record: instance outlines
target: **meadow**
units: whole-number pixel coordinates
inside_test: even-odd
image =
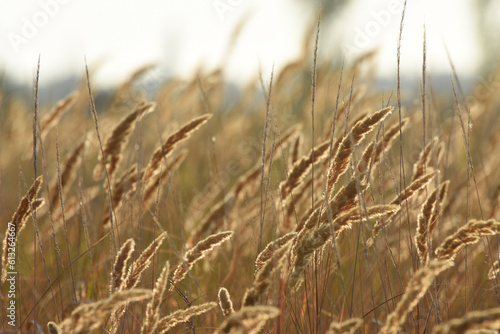
[[[190,80],[172,78],[164,83],[151,100],[138,82],[152,67],[140,68],[114,92],[110,100],[96,105],[94,101],[99,94],[91,84],[95,69],[83,67],[81,85],[52,105],[38,105],[38,77],[35,81],[33,100],[2,94],[0,117],[0,213],[2,249],[1,333],[355,333],[496,333],[500,330],[499,221],[500,172],[495,166],[499,152],[500,69],[465,92],[457,75],[451,70],[449,90],[435,91],[423,65],[419,91],[408,91],[398,83],[392,91],[378,91],[371,72],[377,53],[368,53],[345,67],[317,61],[315,35],[304,46],[303,56],[267,78],[258,75],[238,95],[229,94],[222,69],[209,72],[201,70]]]

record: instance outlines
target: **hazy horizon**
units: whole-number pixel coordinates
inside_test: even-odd
[[[172,1],[143,3],[139,6],[130,1],[108,1],[96,7],[93,1],[83,3],[77,0],[37,0],[26,6],[10,2],[9,8],[0,11],[0,28],[5,32],[0,39],[0,70],[18,84],[30,84],[33,79],[38,55],[41,55],[40,86],[84,74],[84,56],[89,65],[101,64],[93,79],[97,86],[106,87],[118,84],[139,67],[151,63],[157,64],[156,74],[162,77],[177,76],[188,78],[198,68],[202,67],[209,71],[222,65],[228,81],[241,83],[261,73],[267,77],[273,65],[277,71],[300,55],[307,26],[315,21],[317,14],[313,7],[302,2],[281,0],[268,4],[263,1],[214,1],[201,4],[194,1],[179,3]],[[423,28],[425,23],[427,35],[427,69],[430,74],[446,74],[451,72],[445,49],[446,44],[459,75],[466,77],[478,75],[483,57],[477,36],[478,30],[471,11],[471,0],[454,1],[452,7],[447,0],[432,1],[428,0],[417,3],[408,1],[401,47],[401,75],[417,75],[421,72],[422,60]],[[369,49],[378,47],[377,70],[380,78],[395,78],[397,40],[403,4],[403,0],[350,1],[332,21],[322,20],[319,43],[320,61],[346,62]],[[229,55],[227,54],[229,39],[235,28],[246,17],[245,23]]]

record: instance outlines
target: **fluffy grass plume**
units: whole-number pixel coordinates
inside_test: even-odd
[[[228,317],[214,333],[218,334],[227,333],[258,333],[261,329],[259,325],[268,320],[277,317],[280,313],[279,308],[268,306],[249,306],[242,308],[237,312]]]
[[[224,316],[229,316],[235,312],[232,301],[231,300],[230,295],[227,289],[223,287],[219,289],[218,297],[219,301],[219,305],[221,309]]]
[[[124,291],[134,289],[139,282],[141,275],[146,269],[150,265],[152,257],[156,254],[166,236],[166,232],[164,232],[153,241],[139,256],[131,265],[126,276],[121,278],[121,284],[119,287],[115,286],[119,291]],[[111,333],[117,333],[120,324],[120,321],[123,317],[125,312],[126,304],[114,309],[111,315],[111,326],[112,324]],[[133,253],[133,245],[128,246],[126,242],[117,256],[117,260],[128,259],[125,253]],[[113,282],[117,281],[116,278]]]
[[[24,229],[27,220],[35,210],[43,205],[44,201],[41,199],[36,198],[43,182],[42,176],[39,176],[30,188],[25,196],[21,200],[17,209],[13,215],[10,222],[7,225],[7,230],[6,230],[3,244],[2,263],[2,283],[4,283],[7,277],[7,272],[15,270],[9,270],[9,260],[11,259],[15,262],[15,256],[16,252],[15,250],[19,234]]]
[[[170,290],[173,290],[173,285],[182,280],[191,269],[196,262],[201,259],[208,255],[217,247],[232,237],[234,233],[233,231],[226,231],[217,233],[206,238],[197,243],[194,247],[188,250],[184,256],[183,263],[179,264],[175,270],[172,276],[172,285]]]
[[[156,106],[155,103],[140,104],[135,110],[126,117],[116,126],[107,140],[106,140],[103,152],[99,157],[99,163],[94,170],[94,179],[98,179],[102,174],[104,167],[107,166],[107,172],[110,180],[112,180],[121,158],[121,153],[125,146],[136,122],[142,118],[145,115],[153,111]]]
[[[191,318],[198,315],[205,313],[211,310],[217,306],[217,303],[213,302],[203,304],[196,306],[192,306],[184,310],[178,310],[160,319],[158,322],[155,333],[165,333],[175,326],[180,323],[187,322]]]
[[[363,320],[359,318],[354,318],[342,322],[342,323],[335,322],[335,321],[331,323],[326,334],[338,334],[345,333],[354,334],[356,330],[357,330],[362,326],[363,322]]]
[[[91,333],[100,327],[104,317],[108,315],[113,311],[121,307],[126,304],[136,302],[151,297],[151,291],[146,289],[133,289],[129,290],[116,292],[106,299],[92,303],[80,305],[70,313],[72,314],[58,325],[52,322],[48,324],[49,330],[52,332],[67,334],[65,333],[78,334]]]
[[[422,266],[425,266],[428,260],[428,254],[430,241],[429,226],[430,221],[434,206],[437,200],[438,188],[429,195],[422,208],[420,213],[417,218],[417,230],[415,238],[415,243],[417,247],[417,252]]]
[[[297,242],[294,246],[294,262],[289,277],[288,285],[292,291],[296,291],[300,286],[304,279],[304,273],[308,264],[310,263],[315,251],[321,249],[331,238],[334,233],[336,238],[343,231],[351,225],[349,223],[360,218],[352,214],[355,212],[349,212],[335,219],[331,225],[328,223],[323,223],[316,228],[306,232],[300,241]],[[368,207],[368,219],[373,218],[385,214],[392,214],[397,210],[397,206],[393,205],[388,205],[384,206]],[[370,211],[373,211],[371,215]]]
[[[335,184],[340,177],[347,169],[350,158],[354,148],[365,136],[379,122],[385,119],[392,111],[394,107],[387,107],[376,112],[362,120],[358,121],[351,131],[346,135],[342,141],[334,159],[333,160],[327,174],[327,193],[331,192]]]
[[[380,333],[387,334],[396,334],[400,331],[398,330],[406,323],[408,314],[411,313],[421,299],[425,294],[432,283],[435,276],[453,265],[451,261],[445,260],[433,260],[426,266],[417,271],[407,285],[406,290],[401,299],[398,303],[395,310],[388,315],[385,325],[381,328]]]
[[[311,169],[313,165],[326,155],[327,151],[329,147],[329,141],[325,141],[316,147],[307,155],[303,157],[294,164],[290,173],[288,176],[287,180],[281,183],[280,186],[281,197],[284,199],[299,185],[302,180],[303,175],[304,175]]]
[[[406,129],[409,122],[409,118],[404,118],[401,123],[401,127],[399,124],[395,124],[385,130],[385,134],[381,142],[373,142],[367,147],[363,153],[362,157],[358,163],[358,172],[361,173],[366,170],[373,169],[373,166],[380,163],[380,158],[382,154],[390,150],[392,144],[399,134],[401,129],[402,132]]]
[[[168,260],[163,268],[161,273],[156,282],[152,297],[150,301],[147,306],[145,319],[143,320],[143,324],[141,328],[141,334],[154,334],[158,325],[160,318],[160,305],[162,301],[164,293],[166,289],[168,282],[168,277],[170,266]]]
[[[276,251],[280,249],[285,245],[291,240],[296,237],[297,233],[295,232],[289,232],[281,237],[269,243],[262,251],[257,257],[255,261],[255,272],[257,273],[272,257]]]
[[[500,307],[498,307],[482,311],[473,311],[469,312],[462,318],[453,319],[437,326],[432,330],[432,334],[443,334],[448,333],[453,334],[470,333],[482,330],[488,330],[496,334],[500,329]]]
[[[473,220],[461,227],[453,234],[447,237],[439,247],[435,251],[437,258],[442,260],[449,259],[453,260],[455,257],[465,246],[477,243],[481,237],[500,233],[500,222],[493,219],[486,221],[479,221]]]
[[[123,280],[126,278],[127,270],[127,264],[131,257],[134,251],[135,247],[135,241],[131,238],[126,241],[121,247],[116,256],[111,277],[112,280],[110,286],[110,291],[113,292],[115,288],[121,288]]]
[[[155,150],[146,169],[144,178],[147,183],[153,175],[158,172],[158,170],[163,158],[167,156],[177,145],[188,138],[195,131],[202,125],[209,120],[213,116],[210,114],[205,114],[194,119],[190,121],[178,130],[168,137],[162,145]]]
[[[154,254],[157,252],[161,245],[167,234],[166,232],[163,232],[147,247],[131,265],[125,278],[123,278],[122,282],[119,288],[121,290],[134,288],[137,284],[139,282],[140,276],[149,265]]]
[[[415,195],[428,184],[437,173],[436,171],[433,172],[429,173],[414,181],[405,189],[394,199],[390,203],[394,205],[399,205],[404,206],[401,204]],[[373,234],[376,238],[382,229],[388,225],[392,220],[389,218],[382,221],[377,221],[374,226]],[[373,240],[371,237],[368,243],[373,244]]]
[[[242,303],[243,307],[250,306],[254,306],[258,303],[258,299],[262,296],[267,293],[272,282],[273,276],[276,271],[280,271],[283,265],[291,247],[291,240],[274,252],[270,259],[266,261],[264,265],[257,271],[254,281],[251,287],[247,289],[243,298],[243,302]]]

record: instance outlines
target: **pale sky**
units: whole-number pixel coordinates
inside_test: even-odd
[[[151,0],[147,1],[125,0],[38,0],[12,1],[0,0],[0,71],[5,70],[10,77],[21,83],[31,83],[39,53],[41,57],[40,84],[71,75],[83,73],[85,56],[89,65],[99,62],[103,65],[93,79],[96,85],[114,85],[125,79],[136,68],[151,62],[159,65],[159,75],[171,75],[190,76],[199,65],[211,70],[224,62],[228,79],[243,82],[261,72],[267,76],[273,64],[279,69],[298,56],[302,43],[304,28],[316,15],[307,5],[307,1],[289,0],[266,1],[262,0]],[[472,75],[478,70],[479,48],[476,35],[475,16],[471,14],[470,0],[409,0],[404,24],[401,63],[403,73],[409,74],[421,72],[423,25],[427,26],[428,72],[450,73],[444,45],[448,47],[458,72],[463,76]],[[322,24],[320,38],[320,48],[326,58],[331,45],[340,45],[347,62],[356,55],[373,47],[379,47],[378,70],[380,76],[393,77],[395,72],[396,47],[403,0],[355,0],[350,2],[341,16],[337,15],[333,25]],[[229,37],[237,24],[246,17],[247,21],[229,59],[223,60]]]

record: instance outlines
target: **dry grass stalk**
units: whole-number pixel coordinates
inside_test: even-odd
[[[363,324],[363,320],[360,318],[354,318],[342,322],[342,323],[335,322],[335,321],[331,323],[328,330],[325,334],[336,334],[347,333],[354,334],[356,330],[358,330],[361,326]]]
[[[226,288],[223,287],[219,289],[218,297],[219,301],[219,305],[222,311],[223,315],[227,317],[234,313],[233,303],[232,303],[229,292]]]
[[[166,232],[163,232],[160,236],[155,239],[140,255],[138,259],[133,262],[128,271],[127,276],[121,279],[121,285],[117,287],[118,291],[134,289],[138,283],[141,275],[149,265],[153,256],[157,252],[163,241],[166,236]],[[120,322],[125,312],[126,304],[119,307],[111,313],[111,333],[117,333]]]
[[[442,211],[444,200],[446,198],[449,186],[450,181],[445,181],[440,185],[438,198],[434,207],[433,210],[431,217],[429,221],[429,235],[431,236],[434,229],[435,229],[437,220]]]
[[[352,129],[342,140],[334,158],[328,170],[327,179],[327,194],[330,194],[335,184],[340,177],[347,169],[353,149],[365,136],[369,132],[370,132],[377,123],[385,119],[392,111],[394,107],[387,107],[376,112],[370,116],[356,123]]]
[[[57,125],[62,115],[71,108],[79,97],[79,92],[73,92],[63,99],[57,102],[55,106],[51,110],[48,114],[41,122],[40,126],[42,139],[47,135],[47,133]]]
[[[357,182],[355,178],[352,178],[347,185],[340,188],[335,196],[329,200],[327,208],[322,210],[321,217],[321,221],[332,220],[342,213],[351,209],[356,205],[357,199],[357,188],[356,184]],[[320,208],[324,201],[325,200],[319,198],[313,209],[308,212],[300,221],[296,228],[297,232],[303,230],[306,225],[314,226],[314,218],[317,222],[318,217],[312,217],[314,209]],[[361,192],[363,192],[367,187],[367,183],[360,184]]]
[[[169,175],[170,175],[180,166],[187,156],[188,152],[186,149],[178,153],[170,162],[169,160],[166,168],[161,168],[163,167],[160,163],[159,167],[160,171],[154,172],[153,176],[145,186],[143,194],[142,207],[142,211],[146,212],[153,202],[158,193],[158,189],[161,185],[161,184],[167,180]]]
[[[100,179],[105,166],[107,165],[107,170],[110,180],[113,180],[113,176],[118,167],[118,165],[121,159],[121,153],[126,145],[126,144],[135,124],[139,120],[145,115],[153,111],[156,105],[153,101],[152,103],[142,104],[138,106],[136,110],[131,113],[116,126],[112,132],[111,136],[106,141],[103,152],[99,157],[99,163],[94,170],[94,180]]]
[[[332,237],[334,231],[336,239],[341,232],[350,227],[351,222],[355,221],[360,219],[359,213],[354,209],[337,217],[332,224],[327,222],[321,224],[314,229],[308,230],[304,233],[300,241],[296,242],[292,249],[292,255],[293,265],[289,277],[288,285],[291,291],[296,291],[300,286],[304,279],[304,274],[307,266],[311,261],[315,251],[323,247]],[[391,214],[399,208],[394,205],[381,205],[367,208],[368,219],[372,219],[381,215]],[[365,212],[363,212],[363,216],[365,219]]]
[[[249,306],[253,306],[257,304],[260,297],[267,293],[272,283],[272,279],[275,272],[281,268],[285,262],[291,246],[291,239],[285,245],[278,249],[256,274],[254,281],[251,287],[247,289],[243,298],[242,306],[245,307]]]
[[[424,175],[425,173],[426,167],[428,164],[431,158],[431,154],[432,150],[436,145],[439,139],[435,138],[432,141],[427,144],[420,154],[419,158],[415,164],[414,163],[413,172],[413,177],[412,181],[414,181],[418,179]]]
[[[138,178],[139,179],[143,177],[137,177],[137,165],[135,164],[130,167],[128,171],[123,174],[115,184],[113,187],[113,193],[111,199],[112,205],[115,212],[119,211],[123,202],[122,200],[126,197],[127,193],[135,190],[135,186]],[[103,213],[101,224],[106,227],[110,227],[110,214],[109,206],[107,206]]]
[[[11,221],[7,224],[7,228],[3,244],[2,267],[2,282],[5,283],[7,276],[7,272],[12,271],[16,271],[15,269],[9,270],[9,259],[15,256],[15,250],[16,244],[19,237],[19,233],[24,229],[27,220],[33,212],[44,204],[44,201],[36,198],[36,196],[40,190],[43,181],[42,176],[39,176],[30,188],[25,196],[21,200],[19,205],[12,217]]]
[[[192,248],[186,252],[182,263],[178,265],[172,276],[172,284],[170,290],[172,291],[175,284],[182,280],[191,269],[193,267],[194,263],[208,255],[217,247],[221,245],[224,242],[230,239],[234,233],[233,231],[225,231],[214,234],[199,242]]]
[[[298,234],[295,232],[289,232],[281,237],[269,243],[261,252],[257,257],[255,261],[255,272],[257,273],[271,258],[276,251],[280,249]]]
[[[241,308],[238,312],[233,314],[225,320],[215,332],[215,334],[230,333],[256,333],[260,330],[260,326],[255,329],[256,325],[279,316],[280,312],[278,308],[270,306],[250,306]]]
[[[385,134],[382,142],[377,143],[373,142],[366,148],[359,163],[357,167],[360,173],[364,171],[369,169],[371,163],[372,166],[379,162],[380,157],[383,152],[387,152],[391,147],[391,145],[400,133],[400,127],[398,123],[388,128],[390,129],[385,130]],[[409,122],[409,118],[404,118],[401,123],[401,131],[405,130]]]
[[[437,195],[438,189],[435,189],[428,197],[423,206],[420,213],[417,218],[417,229],[415,237],[415,242],[417,250],[418,255],[422,266],[425,266],[428,261],[428,248],[430,241],[429,226],[430,220],[435,204],[437,200]]]
[[[363,218],[372,219],[383,216],[389,216],[394,214],[399,210],[399,206],[391,204],[386,205],[376,205],[366,208],[366,211],[362,209],[359,213],[359,208],[355,208],[350,211],[343,214],[334,220],[335,237],[338,237],[340,233],[346,229],[350,229],[352,223],[358,221]]]
[[[114,271],[112,272],[111,279],[110,290],[112,293],[116,289],[121,288],[123,280],[125,279],[126,275],[127,264],[133,253],[135,248],[135,241],[131,238],[124,242],[117,254],[113,267]]]
[[[72,182],[74,180],[76,167],[81,163],[82,159],[82,153],[88,142],[86,137],[73,151],[67,160],[63,168],[61,175],[61,187],[64,191]],[[58,180],[55,180],[54,184],[51,187],[50,193],[53,194],[50,200],[51,206],[55,206],[59,198]]]
[[[147,167],[146,168],[144,177],[145,183],[148,183],[154,174],[157,173],[164,157],[165,157],[179,144],[184,140],[188,138],[195,131],[213,116],[210,114],[206,114],[192,120],[186,124],[176,132],[169,136],[166,140],[161,146],[157,148],[152,157]]]
[[[302,181],[303,176],[308,173],[312,166],[325,156],[329,149],[330,145],[329,141],[326,141],[321,144],[315,147],[308,155],[304,156],[294,164],[288,176],[286,181],[281,182],[280,187],[279,185],[282,200],[284,200]]]
[[[329,206],[320,215],[318,211],[314,211],[305,222],[298,225],[297,228],[299,232],[296,239],[296,244],[299,243],[305,233],[322,223],[334,220],[342,214],[351,210],[356,206],[357,200],[357,193],[356,179],[352,178],[348,184],[339,189],[337,193],[329,202]],[[367,185],[364,183],[361,187],[361,192],[366,189]]]
[[[458,253],[467,245],[471,245],[477,243],[482,236],[492,235],[500,233],[500,222],[493,219],[486,221],[478,221],[474,220],[470,221],[465,225],[460,228],[452,235],[446,238],[444,242],[436,250],[437,259],[444,260],[449,259],[453,260]]]
[[[58,326],[61,333],[83,334],[92,332],[99,328],[104,317],[110,313],[126,304],[133,302],[140,301],[151,297],[151,290],[143,289],[131,289],[133,290],[119,291],[114,293],[109,298],[92,303],[87,304],[83,304],[74,309],[69,317],[63,320]],[[57,327],[53,325],[51,327],[55,329]]]
[[[497,334],[500,329],[500,307],[499,307],[481,311],[474,311],[468,312],[463,318],[451,320],[434,327],[432,334],[441,334],[448,333],[453,334],[472,333],[472,330],[488,329]]]
[[[160,319],[160,305],[162,301],[164,293],[166,289],[168,282],[168,277],[170,266],[168,260],[163,268],[161,273],[156,282],[155,286],[151,300],[147,305],[146,314],[143,324],[141,328],[141,334],[154,334]]]
[[[434,170],[434,172],[429,173],[422,177],[414,181],[398,196],[390,202],[390,204],[399,205],[409,199],[426,186],[438,172]],[[379,236],[378,235],[383,228],[390,224],[391,220],[392,219],[388,218],[383,221],[379,221],[375,223],[374,227],[373,232],[374,237]],[[373,238],[370,238],[368,244],[373,244]]]
[[[159,320],[155,333],[165,333],[173,327],[180,323],[187,322],[191,318],[198,315],[205,313],[211,310],[218,305],[214,302],[210,302],[200,305],[196,306],[192,306],[187,309],[183,310],[178,310],[174,312],[169,315],[164,317]]]
[[[161,245],[167,234],[166,232],[162,232],[140,255],[139,258],[134,261],[129,269],[128,273],[126,278],[124,278],[120,287],[120,290],[130,289],[134,288],[137,284],[143,271],[148,267],[154,254],[156,253]]]
[[[420,190],[424,188],[432,179],[438,172],[439,171],[435,171],[430,173],[429,173],[414,181],[398,196],[392,201],[390,203],[392,204],[399,205],[407,200],[413,196]]]
[[[406,290],[401,299],[398,303],[394,311],[388,315],[385,326],[381,328],[380,334],[397,334],[401,326],[405,324],[408,314],[413,311],[413,310],[421,299],[425,294],[436,276],[443,271],[451,267],[453,263],[447,260],[433,260],[428,263],[428,265],[418,270],[413,276],[407,285]]]
[[[335,196],[329,201],[328,208],[322,213],[321,220],[323,222],[329,220],[333,220],[343,213],[347,212],[355,207],[357,202],[358,188],[357,181],[355,177],[353,177],[346,186],[341,187],[337,192]],[[359,185],[359,189],[362,193],[366,190],[368,185],[364,183]]]

